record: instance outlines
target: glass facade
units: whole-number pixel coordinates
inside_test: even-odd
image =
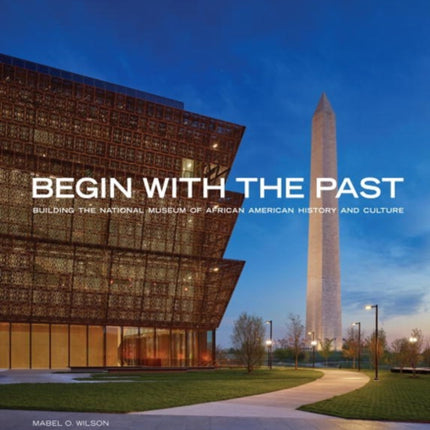
[[[64,368],[68,367],[70,358],[69,357],[69,327],[65,324],[52,324],[50,331],[51,346],[50,347],[50,368]]]
[[[18,369],[21,368],[30,368],[30,335],[29,324],[13,323],[11,326],[10,356],[11,362],[11,367]]]
[[[0,368],[9,368],[10,366],[10,323],[0,323]]]
[[[227,191],[224,197],[213,187],[205,197],[202,184],[214,186],[227,179],[244,131],[243,126],[185,111],[182,103],[0,54],[0,368],[42,368],[144,366],[207,366],[214,362],[214,333],[220,323],[244,265],[243,261],[225,259],[224,254],[243,201],[243,194]],[[55,182],[62,178],[93,179],[98,194],[89,200],[75,193],[69,198],[36,198],[32,186],[39,178]],[[168,186],[164,196],[150,195],[142,180],[185,178],[199,178],[192,196],[188,196],[186,182]],[[133,184],[131,196],[101,194],[103,181],[115,178],[123,185],[129,178]]]
[[[0,323],[0,368],[45,369],[43,368],[62,369],[73,367],[125,367],[129,366],[150,367],[166,367],[207,366],[213,364],[213,332],[193,330],[163,329],[136,327],[52,324],[8,323]]]
[[[50,355],[49,350],[50,341],[49,330],[49,325],[45,324],[31,324],[31,348],[30,359],[32,368],[49,368]]]

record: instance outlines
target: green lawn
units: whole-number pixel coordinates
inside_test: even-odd
[[[113,374],[93,374],[93,380],[123,380],[123,382],[86,383],[72,384],[17,384],[0,386],[0,408],[19,409],[73,411],[118,412],[143,411],[221,400],[273,391],[292,387],[310,382],[322,376],[321,372],[311,370],[273,369],[272,371],[260,369],[248,374],[243,369],[168,373]],[[134,382],[124,382],[131,379]]]
[[[362,388],[347,394],[339,396],[323,401],[301,407],[301,410],[347,418],[378,420],[430,422],[430,375],[419,375],[416,379],[407,374],[396,374],[386,371],[380,373],[380,381],[372,380]],[[369,372],[369,376],[373,377],[373,373]]]

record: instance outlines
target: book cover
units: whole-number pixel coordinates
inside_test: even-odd
[[[243,311],[270,323],[268,361],[288,336],[288,321],[295,316],[303,323],[305,351],[311,352],[329,341],[333,350],[340,351],[359,323],[362,339],[372,338],[376,320],[388,351],[396,340],[418,335],[421,349],[429,348],[429,134],[429,61],[427,24],[430,8],[426,2],[315,2],[142,1],[35,2],[2,0],[0,56],[0,369],[43,370],[129,368],[213,368],[228,356],[234,324]]]

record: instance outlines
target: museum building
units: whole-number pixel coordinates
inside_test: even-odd
[[[245,127],[186,111],[180,102],[0,54],[0,368],[48,368],[137,366],[188,367],[213,365],[215,361],[215,335],[245,262],[222,258],[237,218],[237,211],[221,211],[226,208],[241,208],[243,194],[226,191],[224,198],[215,189],[205,198],[198,188],[191,198],[187,194],[187,184],[178,185],[177,198],[168,192],[164,198],[148,195],[142,185],[142,178],[207,178],[207,183],[215,186],[227,179]],[[32,179],[37,178],[92,178],[96,183],[103,178],[116,178],[120,183],[132,178],[133,186],[131,198],[120,194],[89,199],[77,196],[69,198],[33,198]]]

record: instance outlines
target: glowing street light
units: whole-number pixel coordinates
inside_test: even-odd
[[[315,350],[317,345],[317,341],[315,340],[311,341],[311,342],[313,354],[313,366],[311,367],[315,368]]]
[[[418,339],[417,337],[411,336],[409,339],[409,343],[411,344],[411,348],[413,348],[411,356],[412,358],[413,376],[414,377],[416,377],[416,361],[415,357],[416,355],[415,344],[417,343]]]
[[[358,371],[361,371],[361,322],[356,322],[351,325],[353,326],[358,326]]]
[[[272,369],[272,348],[273,344],[272,331],[273,325],[272,320],[269,320],[264,323],[270,325],[270,333],[269,338],[266,342],[266,343],[268,350],[268,366],[271,371]]]
[[[374,305],[366,305],[365,308],[367,310],[375,309],[375,355],[375,376],[374,380],[377,381],[378,379],[378,351],[379,347],[378,336],[378,305],[376,304]]]

